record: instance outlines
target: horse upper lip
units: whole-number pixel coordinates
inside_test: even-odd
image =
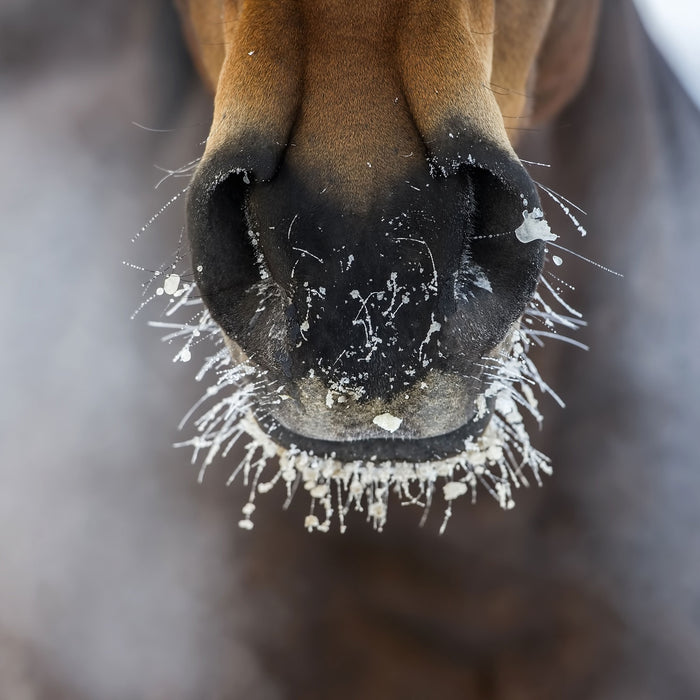
[[[285,392],[277,395],[281,400],[271,402],[254,413],[258,423],[279,444],[288,448],[295,447],[317,455],[331,456],[342,461],[369,459],[418,462],[434,460],[457,454],[465,449],[465,441],[480,436],[489,421],[490,405],[478,392],[483,390],[481,384],[472,378],[435,371],[402,394],[389,400],[373,399],[368,400],[352,396],[348,393],[332,392],[318,377],[293,383],[293,397]]]
[[[480,436],[486,428],[491,418],[491,400],[488,409],[480,416],[474,415],[463,425],[449,432],[428,437],[399,437],[387,432],[383,437],[343,440],[330,440],[305,436],[285,426],[268,414],[257,414],[256,419],[266,433],[276,442],[284,448],[296,448],[320,457],[331,458],[342,462],[365,461],[383,461],[416,463],[436,461],[454,456],[464,451],[466,443]]]

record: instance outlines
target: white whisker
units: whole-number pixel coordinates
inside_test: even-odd
[[[555,339],[567,343],[585,351],[591,349],[587,345],[581,342],[563,335],[547,331],[541,331],[531,330],[528,334],[533,337],[545,337]]]
[[[556,243],[549,241],[547,246],[552,246],[571,254],[580,259],[618,277],[624,277],[624,275],[600,264],[584,256]]]
[[[179,192],[174,195],[153,215],[147,221],[131,239],[132,244],[174,203],[182,197],[189,189],[190,185],[189,184]]]

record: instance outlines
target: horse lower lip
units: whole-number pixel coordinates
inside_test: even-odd
[[[320,457],[332,458],[342,462],[365,461],[381,462],[385,461],[418,463],[440,460],[457,455],[464,450],[466,441],[477,438],[484,432],[491,418],[491,404],[482,418],[471,421],[451,432],[432,437],[420,439],[396,438],[392,437],[342,441],[321,440],[304,436],[286,428],[269,416],[256,415],[256,420],[265,432],[276,442],[286,448],[295,447]]]

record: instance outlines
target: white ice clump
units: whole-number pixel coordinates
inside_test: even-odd
[[[474,278],[473,282],[474,286],[478,287],[486,291],[491,293],[493,292],[491,283],[482,270],[478,270]]]
[[[554,235],[544,217],[542,210],[538,208],[534,208],[531,212],[523,210],[523,223],[515,230],[515,234],[519,241],[523,243],[528,243],[535,240],[552,241],[556,240],[558,236]]]
[[[163,289],[165,293],[169,295],[173,295],[177,292],[180,282],[180,276],[174,273],[167,276],[164,281],[163,285]]]
[[[388,432],[393,433],[399,428],[403,420],[389,413],[383,413],[373,417],[373,423]]]
[[[453,500],[467,493],[468,489],[467,483],[450,481],[443,486],[443,492],[445,500],[448,501]]]

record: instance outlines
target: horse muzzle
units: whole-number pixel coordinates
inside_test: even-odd
[[[397,157],[373,183],[345,198],[344,177],[325,168],[306,168],[291,144],[274,158],[263,148],[257,158],[242,152],[217,150],[202,161],[192,183],[188,204],[189,235],[196,281],[210,312],[232,345],[274,382],[279,401],[262,401],[255,415],[266,431],[281,443],[350,460],[369,454],[385,459],[418,460],[439,458],[464,446],[464,440],[480,433],[488,421],[488,362],[507,352],[508,336],[534,292],[544,258],[542,239],[524,243],[514,233],[539,204],[533,183],[512,155],[456,126],[447,126],[448,141],[436,156],[416,142],[412,158]]]

